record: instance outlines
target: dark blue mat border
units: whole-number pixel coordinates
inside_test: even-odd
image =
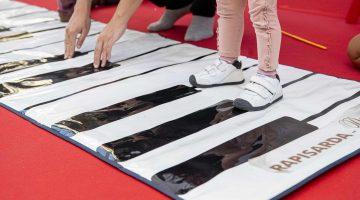
[[[101,155],[97,152],[92,150],[84,145],[78,142],[73,140],[69,137],[64,136],[55,130],[45,126],[36,121],[20,112],[19,112],[12,108],[0,102],[0,106],[35,125],[72,144],[92,155],[102,161],[116,168],[126,174],[149,186],[175,200],[185,200],[171,192],[158,186],[149,180],[136,173],[129,170],[123,167],[116,162],[107,159]],[[303,180],[285,191],[272,198],[274,200],[281,199],[286,196],[298,189],[317,177],[323,174],[329,170],[360,154],[360,148],[353,152],[326,166]]]
[[[356,156],[360,153],[360,149],[358,149],[353,152],[328,165],[314,173],[308,177],[298,183],[292,187],[277,195],[276,197],[272,198],[273,199],[281,199],[286,196],[303,186],[312,180],[323,174],[329,170],[343,163],[351,158]]]
[[[175,200],[184,200],[175,194],[156,185],[149,180],[143,177],[138,174],[127,169],[118,164],[117,162],[109,160],[104,157],[97,152],[92,150],[86,146],[76,141],[71,139],[70,137],[66,137],[61,134],[55,130],[43,125],[29,117],[4,104],[0,102],[0,106],[33,124],[38,127],[43,129],[64,140],[74,145],[104,162],[108,164],[121,171],[129,176],[134,178],[143,183],[144,183],[149,186]]]

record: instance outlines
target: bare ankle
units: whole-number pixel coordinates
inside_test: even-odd
[[[271,71],[267,71],[260,69],[258,69],[257,73],[260,74],[270,77],[275,78],[277,78],[277,71],[275,70]]]
[[[230,57],[220,56],[220,60],[224,61],[230,64],[234,63],[237,59],[236,57],[234,58],[235,57]]]

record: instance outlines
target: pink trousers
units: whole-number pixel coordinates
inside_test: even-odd
[[[256,33],[259,64],[259,69],[266,71],[272,71],[277,70],[281,40],[281,29],[277,14],[277,0],[248,0],[249,6],[249,12],[252,23]],[[240,54],[241,43],[244,30],[244,12],[247,1],[245,0],[217,0],[218,7],[217,10],[219,16],[218,41],[218,48],[220,56],[228,58],[237,58]]]

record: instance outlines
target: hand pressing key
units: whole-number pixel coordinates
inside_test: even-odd
[[[95,68],[99,68],[99,66],[104,67],[106,66],[107,61],[111,58],[111,54],[112,48],[116,41],[119,40],[126,30],[126,25],[122,24],[120,19],[113,18],[106,26],[102,32],[98,37],[95,49],[94,58],[94,66]]]
[[[99,36],[97,40],[94,57],[94,67],[96,68],[100,67],[105,67],[108,60],[110,59],[111,55],[112,48],[116,41],[120,39],[120,38],[124,33],[127,27],[128,22],[142,2],[142,0],[121,0],[117,8],[115,13],[110,21]]]
[[[94,67],[97,68],[101,67],[105,67],[107,62],[111,56],[111,52],[112,48],[115,43],[124,33],[126,29],[128,22],[142,2],[144,0],[121,0],[117,8],[115,13],[110,21],[99,36],[96,45],[94,55]],[[90,16],[91,2],[90,0],[78,0],[75,6],[74,14],[71,18],[69,23],[66,29],[65,46],[65,51],[64,58],[68,59],[73,57],[75,49],[75,43],[77,48],[81,48],[82,45],[89,31],[91,22]],[[76,37],[80,34],[79,38]]]
[[[74,13],[71,18],[68,25],[67,24],[65,35],[65,50],[64,57],[65,59],[69,59],[73,57],[75,50],[75,44],[77,49],[80,49],[82,45],[86,38],[89,32],[91,24],[90,13],[91,5],[91,1],[87,0],[79,0],[76,5],[74,9]],[[77,36],[80,35],[79,37]]]

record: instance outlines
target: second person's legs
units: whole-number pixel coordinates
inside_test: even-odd
[[[214,17],[216,8],[216,0],[150,0],[158,6],[166,8],[165,12],[159,20],[149,25],[148,28],[149,31],[163,31],[172,28],[177,20],[186,14],[191,12],[193,14],[192,21],[187,30],[185,37],[185,41],[198,41],[209,38],[213,36]]]
[[[187,6],[191,4],[194,0],[151,0],[151,2],[160,7],[166,7],[166,9],[172,10],[176,10]]]
[[[193,14],[192,19],[192,21],[186,33],[185,38],[186,41],[198,41],[212,37],[214,34],[214,18],[216,10],[216,0],[194,0],[194,1],[190,9],[191,13]]]
[[[148,28],[149,31],[156,31],[154,32],[161,31],[171,29],[177,20],[186,14],[190,12],[190,9],[192,4],[194,0],[151,0],[154,4],[160,7],[165,7],[166,9],[165,11],[159,20],[149,25]]]

